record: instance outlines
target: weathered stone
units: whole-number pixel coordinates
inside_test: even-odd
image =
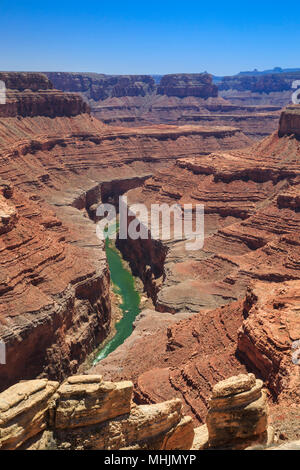
[[[248,391],[255,386],[255,378],[254,374],[240,374],[240,375],[233,377],[217,383],[213,388],[212,398],[225,397],[243,392]]]
[[[175,429],[169,432],[165,438],[163,443],[161,447],[162,450],[189,450],[191,447],[194,440],[194,430],[193,423],[191,418],[185,415],[181,420],[175,428]]]
[[[209,436],[207,426],[206,424],[205,424],[194,429],[194,439],[193,444],[191,448],[191,450],[204,450],[208,448],[209,444]]]
[[[290,105],[283,111],[280,118],[279,129],[279,134],[280,136],[293,134],[299,137],[300,135],[300,105]]]
[[[42,431],[47,426],[49,402],[59,385],[57,382],[52,382],[44,379],[42,380],[33,380],[16,384],[0,394],[0,449],[15,449],[19,447],[26,441]]]
[[[102,376],[100,375],[75,375],[77,376],[72,376],[67,379],[67,382],[72,385],[79,384],[86,384],[101,383],[102,381]]]
[[[56,440],[59,448],[63,446],[66,442],[71,444],[72,449],[89,449],[112,450],[128,448],[169,449],[171,444],[173,449],[189,449],[192,444],[193,438],[193,428],[190,418],[183,419],[181,411],[182,404],[180,400],[174,400],[154,405],[149,405],[133,406],[129,414],[118,417],[93,426],[62,430],[58,429],[56,432]]]
[[[251,442],[259,442],[266,437],[268,422],[268,412],[266,394],[262,389],[262,382],[257,380],[255,384],[253,373],[248,376],[242,375],[228,379],[215,386],[213,397],[210,401],[210,406],[207,417],[207,426],[209,434],[209,447],[244,448]],[[228,393],[231,389],[231,394]]]
[[[55,427],[60,429],[67,428],[73,428],[92,425],[98,423],[129,413],[131,408],[131,401],[133,386],[132,382],[123,382],[115,383],[99,381],[100,377],[92,376],[91,382],[86,383],[84,375],[84,382],[79,382],[75,378],[75,384],[72,377],[73,383],[64,383],[58,390],[59,397],[56,404],[55,421]]]

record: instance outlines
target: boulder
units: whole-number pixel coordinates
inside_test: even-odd
[[[243,449],[254,443],[262,443],[267,440],[268,412],[266,393],[262,388],[263,382],[255,378],[253,374],[242,374],[222,381],[215,385],[209,405],[210,406],[207,417],[207,425],[209,437],[209,444],[210,448],[220,448]]]
[[[55,422],[55,427],[59,429],[70,428],[75,428],[84,426],[88,426],[106,421],[121,415],[127,415],[130,411],[133,386],[131,382],[127,381],[116,383],[102,381],[102,376],[79,376],[71,377],[57,390],[58,398],[56,403]]]
[[[18,383],[0,394],[0,449],[5,450],[15,449],[19,447],[26,441],[47,428],[49,414],[48,411],[52,397],[59,385],[58,382],[49,381],[45,379],[33,380]]]

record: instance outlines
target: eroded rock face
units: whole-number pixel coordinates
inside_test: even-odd
[[[299,313],[300,299],[299,295],[300,281],[289,281],[280,284],[269,283],[268,290],[263,282],[256,283],[248,289],[245,304],[245,312],[246,318],[238,332],[238,352],[253,369],[257,371],[264,380],[274,396],[287,403],[300,403],[299,389],[300,385],[299,357],[300,345],[300,330]]]
[[[279,126],[279,136],[288,135],[295,135],[300,138],[300,105],[292,105],[294,106],[289,106],[285,109],[281,115]]]
[[[145,75],[116,75],[112,76],[103,74],[99,74],[55,72],[46,72],[47,77],[49,78],[56,88],[64,91],[68,91],[84,93],[88,98],[95,101],[102,100],[112,97],[135,96],[144,96],[151,93],[155,90],[155,81],[151,76]]]
[[[8,73],[0,72],[0,80],[4,82],[6,87],[6,103],[0,105],[0,117],[33,116],[41,115],[42,116],[47,116],[52,118],[58,116],[75,116],[79,114],[89,112],[89,106],[77,95],[73,93],[65,94],[57,90],[53,90],[53,85],[45,75],[36,73]]]
[[[207,311],[200,314],[182,313],[173,314],[155,312],[148,310],[143,311],[137,319],[133,334],[118,348],[105,359],[88,371],[92,374],[102,374],[106,380],[122,380],[126,378],[134,382],[134,398],[137,403],[149,404],[172,398],[179,398],[183,399],[184,413],[192,417],[196,425],[205,422],[209,400],[213,386],[220,380],[227,378],[238,372],[246,372],[245,366],[239,362],[236,356],[237,332],[243,321],[243,306],[240,302],[214,311]]]
[[[103,381],[101,376],[93,376],[72,376],[59,387],[58,383],[45,380],[36,380],[18,383],[0,394],[0,446],[1,450],[28,449],[44,449],[48,448],[81,450],[86,449],[96,449],[117,450],[125,448],[146,449],[186,450],[191,448],[195,436],[191,419],[182,415],[182,405],[180,400],[171,400],[157,405],[137,406],[131,403],[132,382],[111,383]]]
[[[58,391],[59,398],[57,399],[55,415],[55,426],[57,429],[74,428],[100,423],[116,417],[120,415],[124,415],[130,412],[131,400],[133,386],[131,382],[123,382],[117,383],[103,382],[101,376],[91,376],[87,378],[86,376],[76,376],[73,378],[69,378],[66,383],[61,386]]]
[[[33,380],[26,382],[17,384],[0,394],[0,449],[4,450],[15,449],[34,436],[45,430],[48,425],[48,410],[52,398],[59,385],[59,382],[51,382],[47,380]]]
[[[267,438],[268,412],[266,394],[262,389],[263,384],[261,380],[256,380],[253,374],[246,375],[242,374],[218,383],[213,389],[212,397],[209,403],[209,409],[207,417],[208,438],[209,448],[228,448],[241,449],[255,443],[265,443]]]
[[[5,83],[6,89],[15,90],[21,92],[25,90],[30,90],[34,92],[42,90],[51,90],[53,87],[53,85],[46,75],[40,73],[24,72],[0,72],[0,80]]]

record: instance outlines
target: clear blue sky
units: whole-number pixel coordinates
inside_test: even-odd
[[[84,71],[114,74],[200,72],[205,70],[216,75],[233,74],[242,70],[267,69],[276,66],[287,67],[300,67],[300,2],[252,1],[191,1],[187,0],[135,1],[56,1],[28,1],[0,0],[0,27],[1,35],[0,70],[63,71]]]

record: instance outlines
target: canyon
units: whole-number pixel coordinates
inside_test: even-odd
[[[177,159],[170,168],[160,169],[140,187],[126,193],[129,203],[138,202],[148,206],[152,203],[203,203],[205,208],[205,226],[206,236],[203,249],[196,251],[186,251],[185,240],[130,240],[117,242],[126,260],[130,262],[133,272],[143,280],[148,295],[152,297],[156,311],[145,311],[136,319],[134,333],[114,353],[90,370],[118,380],[126,378],[134,382],[136,403],[156,403],[168,397],[182,398],[185,411],[196,423],[203,423],[207,414],[208,400],[213,384],[237,372],[253,371],[261,377],[267,386],[275,428],[288,427],[293,438],[292,422],[299,432],[299,361],[295,359],[299,353],[299,222],[299,177],[300,165],[299,126],[300,106],[288,106],[281,116],[278,131],[249,148],[211,153],[190,158]]]
[[[99,100],[148,99],[172,101],[175,108],[198,102],[197,106],[220,108],[233,105],[220,98],[210,76],[161,79],[161,95],[155,92],[158,84],[144,76],[119,80],[105,76],[101,79],[90,74],[44,74],[0,73],[0,77],[7,85],[7,103],[0,106],[0,245],[1,249],[0,294],[0,339],[6,346],[6,365],[0,365],[0,391],[10,397],[9,387],[23,387],[21,380],[39,380],[38,384],[29,384],[29,396],[45,389],[46,400],[61,388],[62,406],[56,396],[54,408],[62,413],[62,423],[78,387],[84,395],[90,380],[92,394],[116,389],[99,383],[127,383],[126,410],[120,413],[129,416],[103,428],[108,440],[103,443],[93,422],[88,422],[88,432],[92,431],[94,448],[120,448],[141,444],[135,428],[137,422],[152,424],[151,417],[162,413],[166,421],[162,433],[174,432],[182,421],[185,447],[192,446],[193,428],[209,424],[210,399],[217,383],[237,374],[253,373],[266,385],[266,398],[261,398],[261,382],[256,386],[252,377],[244,391],[238,388],[231,393],[239,400],[244,392],[259,402],[257,435],[266,434],[265,399],[269,402],[271,423],[278,435],[284,431],[289,440],[299,438],[299,312],[300,262],[299,258],[300,106],[289,106],[281,113],[270,106],[272,126],[279,120],[278,130],[254,144],[250,134],[259,137],[258,126],[252,131],[233,126],[215,125],[219,120],[183,120],[176,109],[169,122],[138,119],[125,128],[121,118],[106,125],[102,116],[95,111]],[[72,377],[87,358],[109,335],[111,328],[111,301],[110,278],[104,243],[97,238],[94,220],[96,207],[101,202],[113,202],[123,193],[131,203],[205,204],[205,242],[202,250],[186,251],[185,240],[151,240],[117,240],[117,246],[134,274],[140,278],[155,309],[143,310],[136,320],[132,335],[104,360],[85,371],[86,375]],[[59,446],[86,447],[86,431],[69,433],[68,426],[58,437]],[[169,448],[180,448],[177,439],[170,437]],[[126,429],[132,429],[132,440],[125,441]],[[156,448],[167,445],[163,434]],[[118,436],[122,436],[123,442],[113,447]],[[251,109],[253,120],[258,109]]]

